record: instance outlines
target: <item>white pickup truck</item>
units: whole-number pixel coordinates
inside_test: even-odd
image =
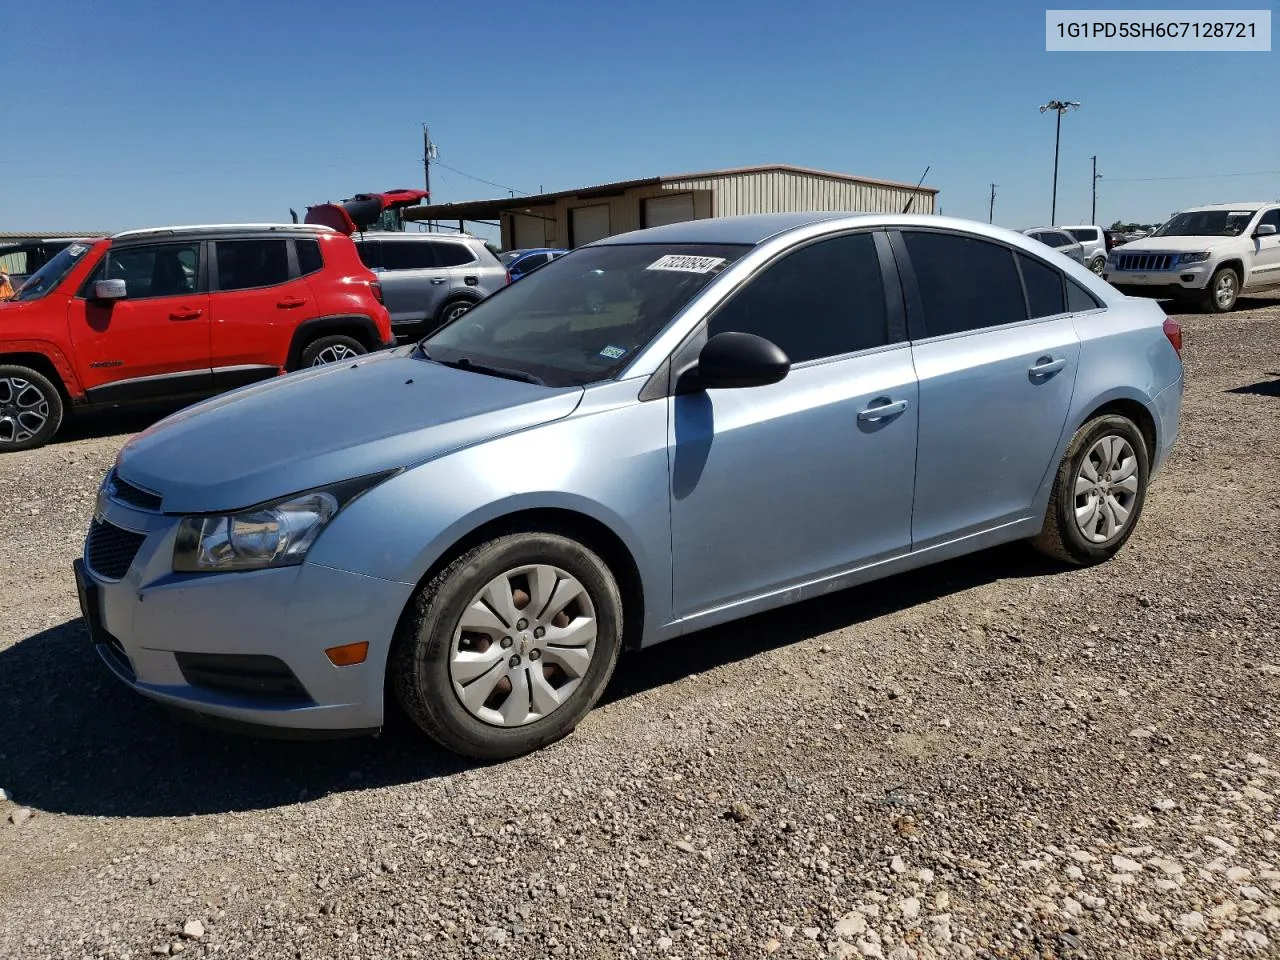
[[[1115,247],[1108,255],[1101,276],[1126,295],[1168,299],[1189,299],[1214,312],[1230,312],[1240,294],[1259,292],[1267,288],[1280,287],[1280,202],[1249,202],[1198,207],[1179,212],[1151,236]]]

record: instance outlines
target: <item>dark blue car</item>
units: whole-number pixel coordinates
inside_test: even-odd
[[[512,250],[501,254],[500,258],[508,270],[512,282],[520,279],[536,268],[568,252],[568,250],[555,248],[531,248]]]

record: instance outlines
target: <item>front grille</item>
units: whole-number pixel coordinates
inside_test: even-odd
[[[109,522],[95,520],[90,529],[85,548],[85,562],[90,571],[104,580],[121,580],[128,571],[145,539],[145,535],[122,529]]]
[[[1168,253],[1120,253],[1117,258],[1117,269],[1121,271],[1144,271],[1148,272],[1170,270],[1176,266],[1177,255]]]
[[[175,657],[184,678],[191,686],[222,693],[283,703],[312,703],[304,687],[285,663],[277,658],[263,655],[186,653],[178,652]]]
[[[160,512],[162,500],[160,496],[135,486],[126,481],[113,471],[108,480],[108,491],[112,499],[139,509],[154,512]]]

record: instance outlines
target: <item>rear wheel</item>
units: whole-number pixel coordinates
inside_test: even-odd
[[[437,329],[446,325],[457,319],[470,310],[474,303],[467,300],[456,300],[448,303],[441,309],[440,320]]]
[[[366,353],[364,345],[352,337],[344,335],[329,335],[319,337],[304,349],[301,359],[301,366],[305,367],[318,366],[353,359]]]
[[[56,434],[63,420],[64,408],[62,397],[56,386],[46,376],[35,370],[21,365],[0,365],[0,453],[30,449],[43,446]]]
[[[1031,542],[1038,551],[1057,559],[1080,566],[1105,562],[1117,553],[1134,531],[1144,503],[1149,475],[1149,458],[1145,440],[1134,422],[1123,416],[1112,414],[1093,418],[1076,433],[1059,468],[1051,494],[1042,531]]]
[[[421,729],[447,749],[468,756],[493,760],[518,756],[565,737],[595,704],[612,674],[620,650],[622,607],[616,580],[601,559],[580,544],[556,533],[521,533],[501,537],[476,547],[459,557],[421,589],[392,648],[389,679],[402,708]]]
[[[1092,260],[1090,261],[1089,266],[1092,272],[1097,275],[1101,275],[1105,267],[1106,259],[1104,256],[1097,256]]]
[[[1211,312],[1225,313],[1231,311],[1234,307],[1239,294],[1240,282],[1239,274],[1232,267],[1222,267],[1216,271],[1207,286],[1203,302],[1205,307]]]

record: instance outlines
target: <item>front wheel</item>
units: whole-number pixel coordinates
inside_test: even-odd
[[[352,359],[367,353],[365,346],[352,337],[344,335],[321,336],[307,346],[301,356],[301,366],[306,367],[319,366]]]
[[[1145,440],[1134,422],[1121,415],[1103,415],[1088,422],[1074,435],[1058,471],[1048,505],[1043,530],[1030,542],[1037,550],[1056,559],[1081,566],[1102,563],[1115,555],[1133,533],[1144,503],[1149,476],[1149,458]]]
[[[419,728],[447,749],[466,756],[490,760],[513,758],[558,740],[570,733],[598,700],[612,674],[621,648],[622,604],[615,578],[601,559],[583,545],[556,533],[519,533],[493,539],[466,552],[421,588],[394,642],[389,664],[390,680],[400,704]]]
[[[1239,294],[1240,284],[1240,278],[1237,272],[1231,267],[1221,267],[1214,273],[1206,289],[1204,300],[1204,306],[1211,312],[1225,313],[1231,311],[1234,307]]]
[[[62,397],[56,386],[46,376],[35,370],[21,365],[0,365],[0,452],[14,452],[44,446],[56,434],[63,420],[64,408]]]

